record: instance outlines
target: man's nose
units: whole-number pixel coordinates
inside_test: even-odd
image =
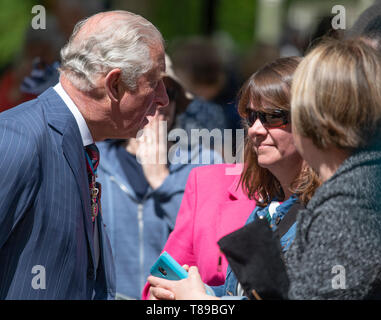
[[[167,106],[169,103],[169,99],[167,94],[165,85],[162,79],[160,82],[157,88],[156,99],[156,101],[158,108],[162,108]]]

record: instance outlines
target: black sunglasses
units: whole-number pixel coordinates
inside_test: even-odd
[[[249,127],[253,126],[253,125],[258,118],[264,126],[271,128],[274,128],[281,127],[289,123],[290,119],[288,111],[277,109],[269,113],[259,111],[251,110],[252,109],[248,110],[248,115],[246,119],[247,123]]]

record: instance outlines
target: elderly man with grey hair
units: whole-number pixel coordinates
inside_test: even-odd
[[[155,115],[156,109],[168,105],[168,99],[162,77],[165,68],[164,47],[161,34],[152,24],[140,16],[124,11],[111,11],[97,14],[78,23],[69,41],[61,52],[60,81],[54,88],[50,88],[35,99],[0,114],[0,174],[1,178],[0,195],[0,255],[3,262],[0,266],[0,299],[109,299],[115,296],[115,273],[111,249],[107,235],[107,228],[102,221],[100,201],[101,188],[96,179],[99,154],[94,142],[110,138],[132,138],[148,123],[147,116]]]

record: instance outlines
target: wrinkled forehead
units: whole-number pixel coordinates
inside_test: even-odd
[[[150,50],[150,54],[152,61],[152,66],[151,70],[146,74],[148,75],[157,78],[161,78],[164,76],[166,67],[165,60],[165,54],[163,46],[161,44],[157,44],[152,48],[151,46]]]
[[[166,65],[165,58],[164,49],[162,49],[162,51],[158,58],[158,67],[160,71],[161,74],[164,74],[166,69]]]

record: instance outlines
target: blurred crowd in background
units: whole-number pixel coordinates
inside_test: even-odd
[[[241,127],[235,104],[238,91],[244,81],[262,65],[281,56],[302,55],[315,40],[326,34],[333,36],[339,34],[342,30],[332,30],[331,20],[333,16],[332,9],[337,3],[330,0],[312,0],[308,1],[288,0],[240,0],[236,1],[218,0],[80,0],[25,0],[21,1],[1,0],[2,10],[0,45],[2,49],[0,56],[0,112],[33,98],[58,80],[56,69],[59,63],[59,50],[66,42],[76,22],[97,12],[108,10],[121,9],[138,13],[154,23],[162,32],[167,44],[167,50],[173,61],[174,70],[186,89],[196,96],[221,107],[226,119],[224,128],[236,129]],[[374,1],[370,0],[346,0],[339,3],[345,7],[345,27],[349,28],[358,15]],[[31,9],[36,5],[42,5],[46,10],[46,29],[33,29],[31,22],[34,16]]]

